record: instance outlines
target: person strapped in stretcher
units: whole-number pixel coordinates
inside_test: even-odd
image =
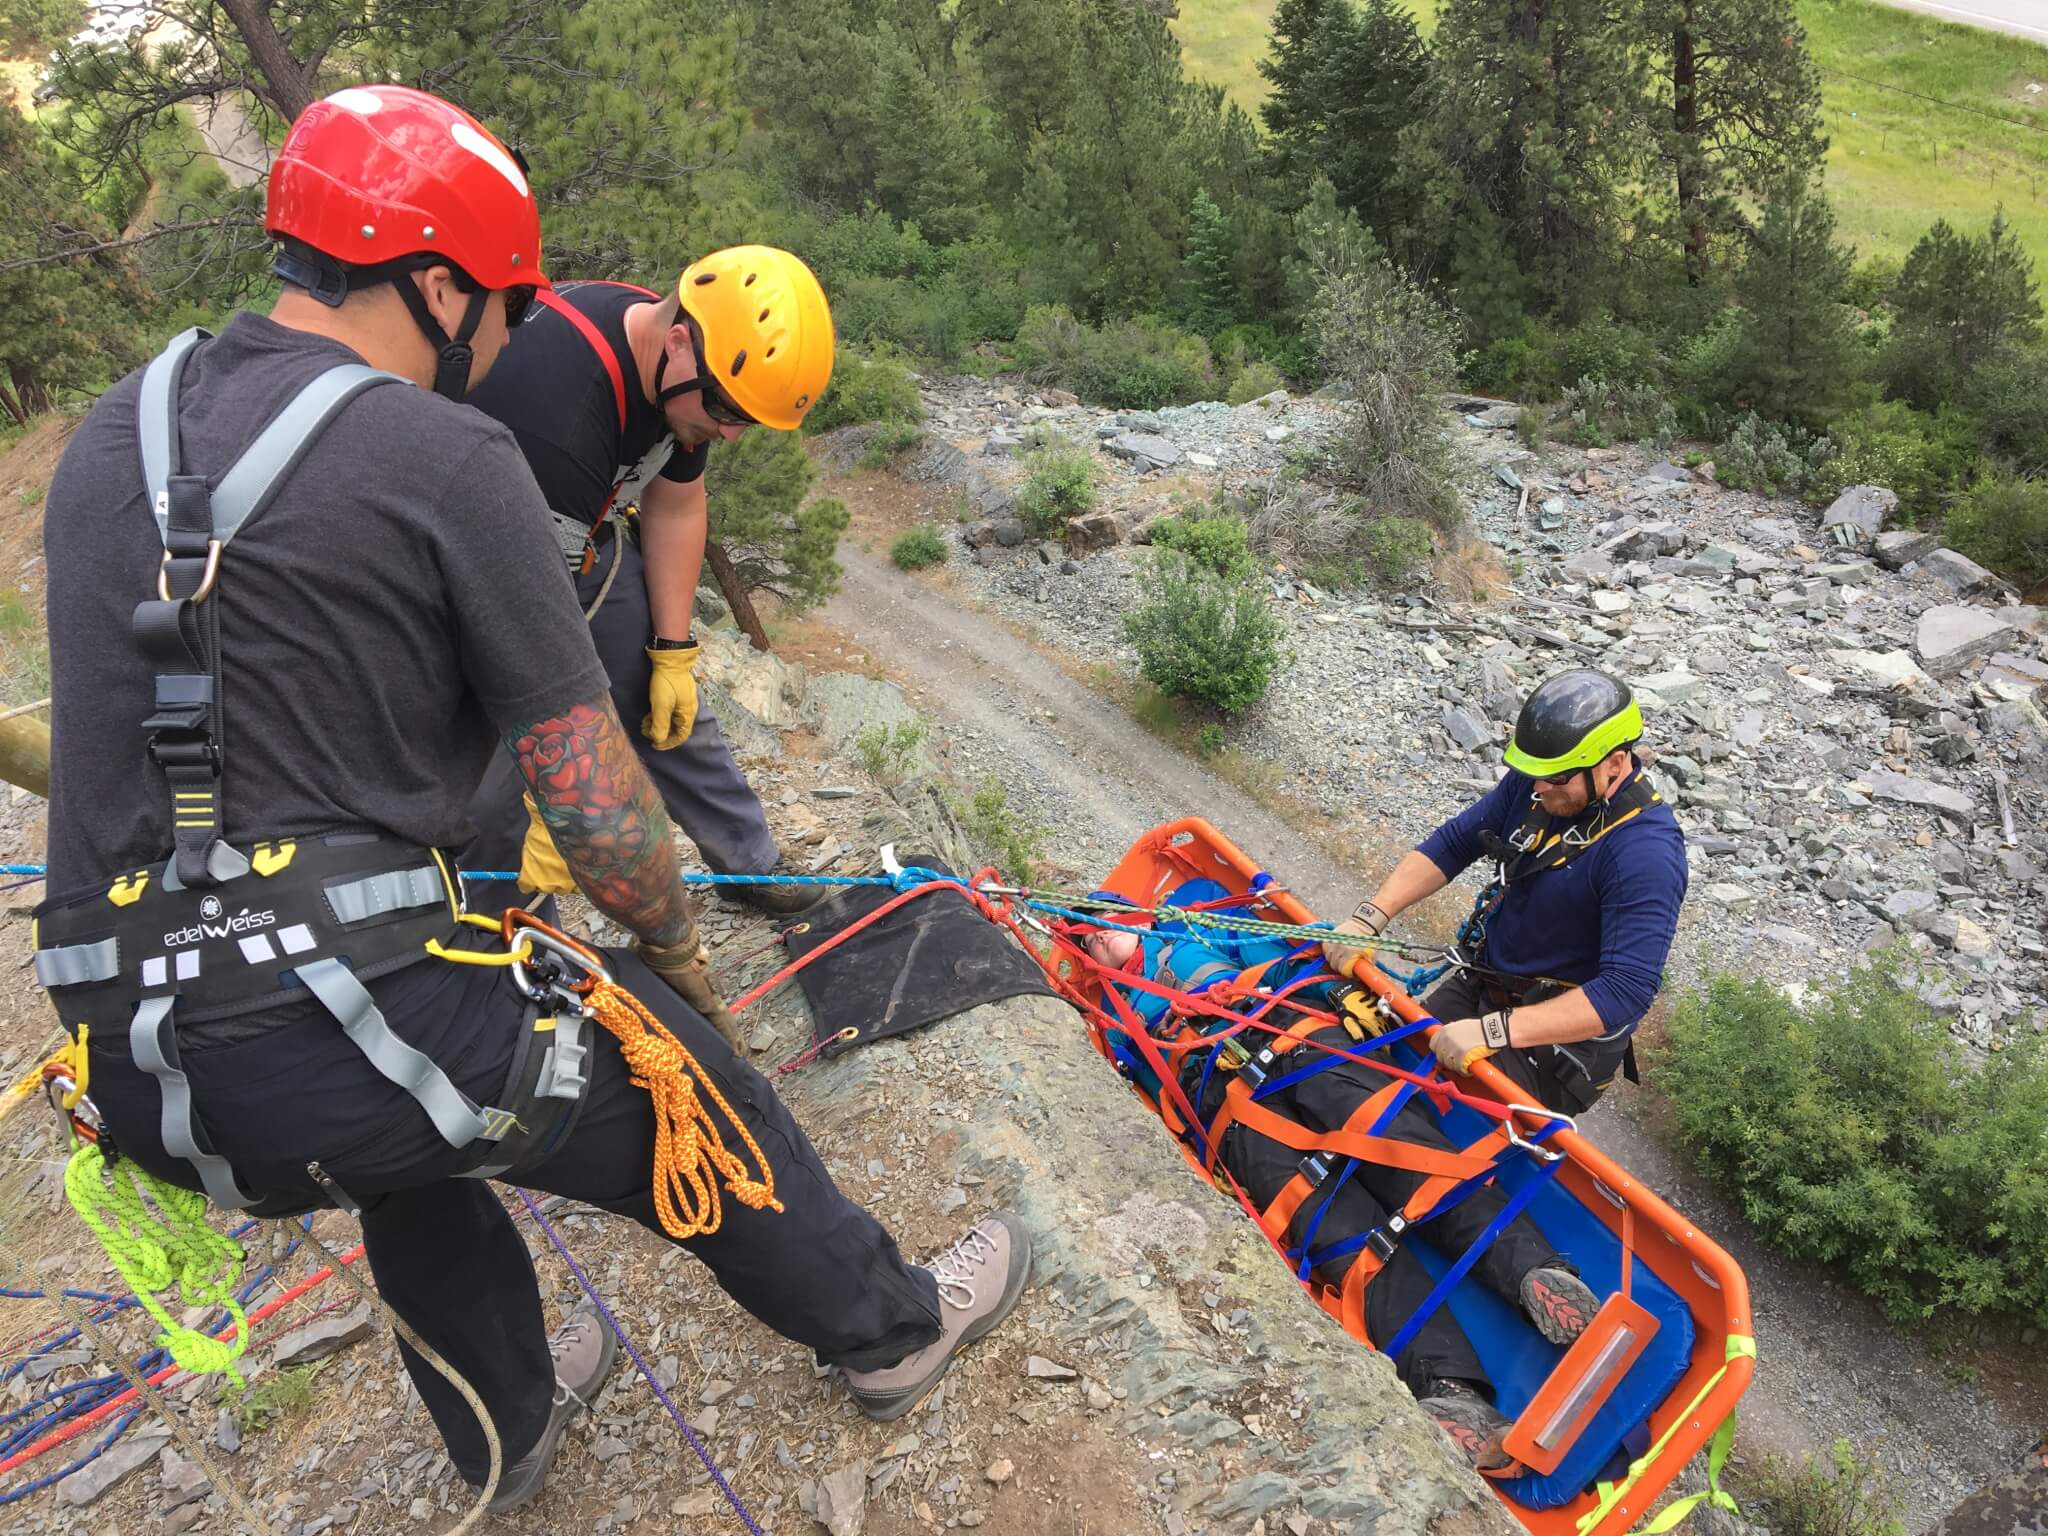
[[[1403,1238],[1417,1224],[1441,1251],[1455,1255],[1484,1242],[1470,1275],[1523,1313],[1548,1342],[1567,1346],[1586,1331],[1600,1301],[1527,1215],[1511,1215],[1483,1149],[1462,1149],[1445,1134],[1423,1091],[1371,1064],[1392,1025],[1366,990],[1329,972],[1317,947],[1251,938],[1134,913],[1114,926],[1078,926],[1067,934],[1087,955],[1126,1026],[1107,1035],[1120,1067],[1149,1097],[1162,1098],[1160,1077],[1131,1034],[1141,1025],[1152,1043],[1164,1042],[1182,1094],[1200,1119],[1188,1140],[1240,1189],[1303,1280],[1342,1295],[1346,1325],[1391,1354],[1400,1377],[1479,1472],[1509,1478],[1523,1470],[1502,1445],[1512,1422],[1495,1407],[1495,1388],[1476,1348],[1436,1292],[1438,1283]],[[1169,905],[1186,908],[1223,901],[1223,886],[1197,879],[1170,894]],[[1192,1012],[1167,993],[1232,999],[1234,1017]],[[1297,1035],[1291,1047],[1275,1045],[1275,1034],[1234,1024],[1248,1013]],[[1320,1141],[1370,1154],[1351,1157]]]

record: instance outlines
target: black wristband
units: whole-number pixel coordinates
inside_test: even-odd
[[[648,648],[655,651],[677,650],[694,648],[697,644],[693,629],[687,637],[680,641],[664,638],[658,635],[651,637]]]
[[[1509,1027],[1512,1009],[1504,1009],[1484,1015],[1481,1020],[1483,1038],[1487,1046],[1496,1051],[1511,1047]]]

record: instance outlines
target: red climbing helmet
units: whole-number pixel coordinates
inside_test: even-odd
[[[372,267],[430,250],[448,259],[485,290],[551,285],[541,270],[538,208],[520,161],[502,142],[458,107],[430,94],[397,84],[348,87],[310,105],[293,124],[269,175],[266,228],[273,237],[301,242],[347,267]]]

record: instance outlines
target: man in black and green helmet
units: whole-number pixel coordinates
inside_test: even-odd
[[[1337,930],[1371,940],[1400,912],[1435,892],[1483,855],[1497,861],[1481,944],[1424,999],[1444,1025],[1432,1036],[1432,1047],[1447,1070],[1463,1072],[1483,1056],[1550,1107],[1573,1115],[1592,1106],[1623,1066],[1632,1067],[1630,1037],[1658,990],[1689,878],[1683,833],[1633,755],[1643,729],[1640,709],[1626,685],[1605,672],[1580,668],[1547,679],[1526,700],[1505,755],[1509,771],[1490,793],[1437,828]],[[1331,941],[1324,946],[1331,966],[1343,974],[1371,949]]]

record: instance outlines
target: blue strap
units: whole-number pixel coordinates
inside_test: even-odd
[[[1451,1267],[1383,1351],[1391,1359],[1397,1359],[1427,1321],[1463,1280],[1485,1251],[1506,1227],[1519,1216],[1562,1167],[1562,1159],[1546,1164],[1508,1199],[1494,1219]],[[1460,1192],[1454,1189],[1430,1216],[1435,1215]]]
[[[1295,1083],[1317,1074],[1352,1058],[1325,1053],[1319,1061],[1262,1084],[1252,1095],[1254,1102],[1260,1101]],[[1377,1050],[1405,1039],[1438,1022],[1435,1018],[1426,1017],[1382,1035],[1375,1036],[1364,1050]]]

